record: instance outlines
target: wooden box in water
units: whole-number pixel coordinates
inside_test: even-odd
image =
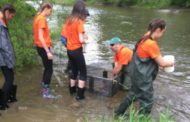
[[[88,73],[87,82],[86,86],[89,91],[101,94],[101,95],[110,97],[117,93],[117,92],[119,89],[119,85],[117,81],[119,81],[119,77],[112,78],[111,75],[113,74],[109,71],[107,71],[103,69],[92,67],[88,67],[87,69]]]

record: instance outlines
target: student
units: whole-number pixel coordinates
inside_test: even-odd
[[[148,32],[138,41],[134,50],[134,55],[132,60],[130,64],[130,68],[132,84],[132,87],[128,95],[120,105],[118,109],[116,111],[116,115],[122,115],[126,112],[125,111],[130,105],[133,101],[138,100],[140,104],[140,107],[139,114],[143,114],[148,115],[151,111],[151,109],[153,105],[153,82],[155,79],[158,72],[158,68],[159,66],[163,68],[169,66],[173,66],[175,62],[168,62],[164,60],[160,52],[160,49],[156,40],[157,40],[162,36],[165,31],[166,27],[165,28],[166,25],[164,21],[159,19],[154,19],[156,20],[152,20],[148,27]]]
[[[130,89],[131,85],[129,77],[128,79],[129,76],[127,72],[128,65],[132,58],[133,53],[131,49],[128,48],[123,46],[121,43],[121,42],[120,38],[116,37],[112,38],[112,39],[108,41],[108,43],[115,54],[114,55],[114,68],[112,72],[113,72],[113,77],[114,77],[120,74],[121,80],[121,84],[122,82],[125,86],[126,84],[125,88]]]
[[[40,9],[36,16],[34,20],[33,26],[34,32],[34,40],[36,45],[37,51],[42,60],[44,67],[44,69],[42,81],[42,94],[43,98],[54,98],[57,97],[51,94],[50,85],[51,79],[53,72],[53,55],[51,51],[52,41],[50,37],[50,34],[46,17],[50,16],[52,12],[52,5],[48,2],[44,2],[40,5]]]
[[[16,90],[17,86],[15,85],[13,85],[14,77],[14,73],[13,69],[15,65],[15,53],[11,42],[9,33],[8,28],[8,23],[11,19],[12,20],[16,13],[16,11],[13,5],[9,4],[8,4],[3,7],[1,12],[0,13],[0,51],[0,67],[3,73],[5,80],[5,81],[1,90],[0,91],[0,110],[5,110],[10,107],[6,104],[9,102],[16,102]]]
[[[63,36],[67,39],[67,45],[66,43],[68,58],[69,56],[69,61],[71,61],[71,64],[72,72],[70,76],[70,81],[69,90],[71,95],[75,94],[76,92],[76,84],[77,78],[79,79],[78,82],[78,87],[77,91],[76,100],[80,100],[85,99],[84,93],[85,91],[85,83],[87,79],[87,75],[85,59],[84,58],[82,45],[85,44],[85,39],[88,39],[84,29],[84,22],[86,18],[89,14],[86,8],[86,6],[84,2],[82,1],[77,1],[74,5],[71,15],[66,21],[61,34]],[[78,76],[79,74],[79,78]]]

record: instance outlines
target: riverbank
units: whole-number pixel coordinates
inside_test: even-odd
[[[38,68],[32,68],[29,70],[24,70],[22,74],[17,74],[15,77],[15,82],[18,86],[18,90],[17,95],[18,102],[9,104],[10,108],[5,111],[0,111],[1,115],[0,120],[6,122],[20,121],[27,122],[85,122],[99,122],[101,119],[101,122],[124,122],[127,120],[124,118],[120,118],[117,120],[113,118],[113,113],[114,109],[118,107],[123,98],[127,94],[126,91],[121,91],[112,97],[105,97],[98,94],[92,93],[87,90],[86,93],[86,99],[82,101],[76,101],[74,97],[69,95],[68,88],[68,79],[66,78],[61,79],[63,86],[60,86],[54,75],[52,79],[52,86],[54,93],[63,96],[57,99],[45,99],[41,97],[41,91],[40,82],[43,68],[39,65]],[[165,115],[159,116],[154,110],[151,115],[152,119],[161,120],[160,122],[167,122],[162,120],[172,120]],[[141,118],[137,115],[136,118],[132,118],[130,122],[136,122],[136,120]],[[145,118],[143,119],[141,115],[142,122],[151,122]],[[135,115],[136,113],[133,111],[130,113]],[[3,81],[2,77],[0,77],[0,81]],[[64,75],[64,73],[61,74]]]
[[[131,48],[134,45],[133,40],[138,39],[146,30],[147,25],[152,18],[161,18],[167,21],[167,30],[162,39],[158,42],[161,47],[161,50],[163,55],[171,54],[176,56],[175,72],[169,73],[160,72],[154,84],[155,94],[155,102],[152,114],[154,120],[159,120],[159,115],[168,109],[169,109],[176,118],[175,122],[189,122],[190,118],[190,99],[189,95],[190,91],[190,51],[189,49],[190,45],[189,41],[190,35],[189,36],[190,30],[189,26],[190,16],[189,11],[164,9],[130,9],[108,6],[107,7],[101,6],[88,6],[91,16],[88,17],[86,21],[85,28],[89,36],[88,44],[86,50],[85,56],[86,64],[107,69],[112,67],[111,64],[113,54],[108,49],[108,45],[104,45],[104,41],[113,37],[116,36],[120,37],[125,45]],[[74,98],[69,95],[67,85],[68,87],[68,81],[63,73],[64,65],[67,61],[67,56],[62,56],[67,54],[65,48],[60,41],[54,41],[53,51],[54,57],[54,73],[52,81],[55,92],[64,96],[58,100],[48,100],[41,98],[41,91],[40,84],[42,73],[42,65],[24,70],[20,75],[15,75],[15,83],[19,86],[18,93],[18,102],[10,105],[10,109],[7,111],[0,111],[3,114],[0,120],[8,122],[18,121],[35,122],[51,122],[55,120],[55,122],[79,122],[88,117],[93,122],[102,118],[112,118],[112,109],[118,106],[122,99],[126,96],[126,92],[121,91],[111,98],[103,97],[103,96],[86,92],[87,100],[78,105]],[[48,21],[52,31],[57,31],[57,27],[61,28],[64,22],[69,15],[72,9],[72,6],[57,5],[55,3],[52,16],[48,18]],[[4,81],[1,74],[0,83]],[[60,32],[58,32],[58,36],[55,36],[58,40]],[[63,86],[57,85],[59,83],[63,83]],[[77,107],[81,105],[83,107]],[[35,5],[35,3],[31,5]]]

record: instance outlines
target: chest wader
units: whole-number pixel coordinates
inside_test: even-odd
[[[155,79],[158,72],[158,66],[156,62],[153,59],[149,58],[141,58],[135,53],[131,62],[128,69],[130,73],[132,86],[131,85],[131,89],[128,94],[128,95],[123,101],[120,105],[116,112],[117,115],[121,115],[124,114],[126,109],[130,106],[133,101],[139,100],[140,104],[140,109],[139,113],[142,114],[148,114],[152,111],[151,110],[153,103],[153,82]]]
[[[121,71],[120,76],[120,81],[121,85],[120,83],[121,89],[126,90],[130,90],[131,88],[131,79],[129,75],[129,71],[128,73],[129,69],[128,71],[129,66],[128,68],[129,63],[128,65],[124,65]]]

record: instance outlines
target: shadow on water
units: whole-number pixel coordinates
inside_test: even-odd
[[[155,95],[155,102],[152,114],[154,119],[158,120],[158,114],[168,109],[172,112],[176,119],[176,121],[185,122],[189,122],[190,120],[190,62],[190,52],[189,48],[190,30],[190,10],[174,9],[149,9],[131,8],[125,9],[113,7],[93,6],[89,8],[91,16],[86,21],[85,27],[89,37],[88,43],[85,49],[86,51],[85,56],[87,64],[93,66],[111,70],[112,65],[110,64],[113,62],[112,53],[108,48],[110,47],[104,41],[116,36],[120,37],[125,45],[133,49],[134,40],[138,39],[146,30],[146,28],[150,20],[154,18],[161,18],[167,21],[167,30],[163,38],[160,39],[159,44],[163,55],[170,54],[175,55],[175,72],[171,73],[165,73],[160,71],[158,76],[154,83]],[[52,86],[57,94],[61,94],[62,98],[54,100],[41,99],[40,82],[42,74],[42,68],[37,67],[28,69],[21,74],[16,75],[15,80],[19,87],[18,92],[18,102],[10,105],[12,107],[7,111],[0,113],[4,114],[0,117],[0,121],[11,122],[15,121],[38,122],[83,122],[87,116],[93,122],[94,122],[101,118],[107,119],[111,117],[113,109],[117,107],[122,99],[126,96],[127,92],[121,91],[112,97],[104,97],[100,95],[86,92],[87,99],[84,101],[76,102],[73,96],[69,96],[67,87],[68,85],[68,79],[64,73],[65,67],[67,60],[66,51],[63,45],[59,42],[57,37],[54,42],[53,53],[54,51],[54,73],[52,82]],[[61,29],[65,20],[69,15],[72,8],[69,6],[55,5],[53,15],[48,20],[51,30],[61,32]],[[38,8],[33,2],[29,3]],[[1,76],[1,81],[3,80]]]

